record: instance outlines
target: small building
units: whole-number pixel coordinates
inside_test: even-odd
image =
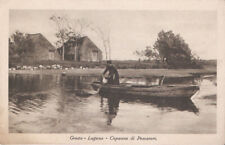
[[[81,37],[77,39],[73,38],[69,39],[65,44],[64,42],[64,58],[65,60],[76,61],[94,61],[94,62],[98,61],[102,61],[102,52],[86,35],[85,37]],[[58,50],[59,54],[62,55],[62,48],[61,46]]]
[[[32,47],[33,51],[31,54],[30,52],[28,56],[26,56],[30,59],[33,59],[34,61],[45,60],[60,60],[61,58],[56,48],[40,33],[36,33],[38,34],[26,34],[28,39],[31,41],[33,48]]]

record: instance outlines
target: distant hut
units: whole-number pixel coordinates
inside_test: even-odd
[[[101,61],[102,59],[102,51],[86,36],[84,37],[80,37],[82,38],[76,39],[72,38],[67,41],[64,45],[65,51],[64,56],[65,60],[76,61],[92,61],[96,62],[97,61]],[[58,51],[62,56],[62,47],[60,47],[59,49],[58,47]]]
[[[55,47],[40,33],[36,33],[38,34],[27,34],[28,39],[31,41],[33,48],[33,52],[28,54],[27,58],[28,58],[35,61],[42,60],[60,60],[61,57],[60,56]]]

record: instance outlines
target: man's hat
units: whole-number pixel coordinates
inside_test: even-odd
[[[106,64],[112,64],[112,61],[110,60],[105,61],[108,63]]]

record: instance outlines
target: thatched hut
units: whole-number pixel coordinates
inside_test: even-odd
[[[64,45],[64,49],[65,51],[64,56],[65,60],[76,61],[94,61],[92,62],[101,61],[102,59],[102,52],[86,35],[85,37],[81,37],[77,39],[73,38],[69,39]],[[58,47],[58,51],[62,56],[62,47],[60,47],[59,49]]]
[[[27,54],[27,56],[26,57],[33,60],[33,61],[46,60],[60,60],[61,58],[55,47],[40,33],[36,33],[38,34],[27,34],[28,39],[31,41],[33,47],[32,50],[33,50],[32,53]]]

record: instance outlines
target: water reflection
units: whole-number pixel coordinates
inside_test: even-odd
[[[154,133],[158,133],[162,132],[169,133],[177,133],[181,132],[190,133],[193,131],[206,133],[209,132],[211,133],[215,131],[216,97],[216,87],[214,78],[209,78],[211,79],[201,77],[193,80],[191,79],[180,81],[183,83],[198,83],[200,86],[200,92],[194,102],[190,100],[163,99],[140,98],[137,96],[136,98],[122,97],[117,95],[111,96],[99,96],[92,86],[92,82],[100,80],[98,77],[86,76],[64,76],[55,74],[55,75],[29,75],[9,74],[9,132],[44,133],[81,133],[98,132],[151,133],[155,131]],[[153,78],[125,78],[121,79],[126,83],[156,84],[160,78],[153,77]],[[154,122],[158,122],[159,120],[167,125],[170,120],[170,127],[161,125],[154,124]],[[176,81],[167,79],[164,83],[180,83]],[[141,126],[136,123],[138,117],[142,121]],[[204,126],[204,124],[209,124],[212,126]],[[189,120],[185,120],[185,118],[192,118]]]
[[[192,76],[188,77],[167,77],[165,78],[163,83],[166,84],[198,84],[199,80],[200,82],[200,77],[195,77]]]
[[[183,111],[193,112],[194,114],[198,115],[199,110],[195,105],[190,99],[165,99],[149,98],[145,98],[137,99],[139,100],[126,98],[122,100],[125,102],[135,102],[144,104],[148,104],[158,108],[162,110],[166,110],[169,111],[169,112],[174,110]]]
[[[51,97],[50,96],[56,97],[56,96],[60,95],[63,97],[58,97],[58,99],[65,99],[65,97],[71,96],[71,94],[75,94],[77,96],[84,97],[88,97],[92,95],[93,93],[92,88],[90,84],[90,82],[95,81],[99,78],[94,77],[74,76],[61,77],[60,75],[39,75],[41,74],[33,75],[24,75],[14,74],[9,76],[9,103],[10,108],[9,108],[13,113],[17,113],[22,110],[29,111],[31,111],[39,108],[40,109],[44,104],[48,102]],[[61,100],[59,104],[60,105],[62,109],[63,107],[66,103],[62,100]]]
[[[195,115],[199,115],[199,110],[191,100],[192,99],[181,99],[173,98],[169,99],[159,98],[137,97],[139,96],[135,97],[132,96],[132,98],[128,97],[113,96],[108,94],[107,95],[101,94],[101,109],[106,115],[107,113],[107,125],[111,125],[112,121],[116,116],[119,110],[119,103],[126,103],[133,104],[135,107],[135,104],[143,104],[147,105],[152,106],[166,112],[179,111],[186,111],[194,113]],[[104,100],[103,102],[104,97],[107,101],[107,106],[108,107],[104,108]]]
[[[204,80],[208,80],[213,83],[213,85],[217,86],[217,79],[215,75],[206,75],[208,76],[203,76],[201,81]]]
[[[46,76],[40,75],[24,75],[14,74],[9,76],[9,93],[26,92],[36,92],[40,91],[47,90],[55,85],[52,81],[54,76],[50,75],[44,75]]]
[[[37,109],[41,109],[46,102],[47,98],[47,94],[41,93],[37,93],[35,94],[29,94],[31,95],[23,94],[19,94],[9,98],[9,104],[10,102],[9,109],[9,110],[16,114],[20,113],[19,112],[23,110],[24,111],[29,111],[31,112]]]
[[[111,97],[107,98],[107,107],[105,106],[104,105],[103,97],[101,97],[101,103],[100,108],[101,106],[101,111],[105,113],[107,116],[107,125],[111,125],[112,124],[112,120],[117,116],[117,113],[119,109],[119,105],[120,99],[119,99],[116,97]]]
[[[84,97],[88,97],[95,93],[97,93],[97,91],[94,91],[92,88],[91,83],[100,79],[98,77],[82,76],[66,76],[68,77],[63,77],[63,83],[62,83],[67,92],[74,93],[76,94],[76,96]]]

